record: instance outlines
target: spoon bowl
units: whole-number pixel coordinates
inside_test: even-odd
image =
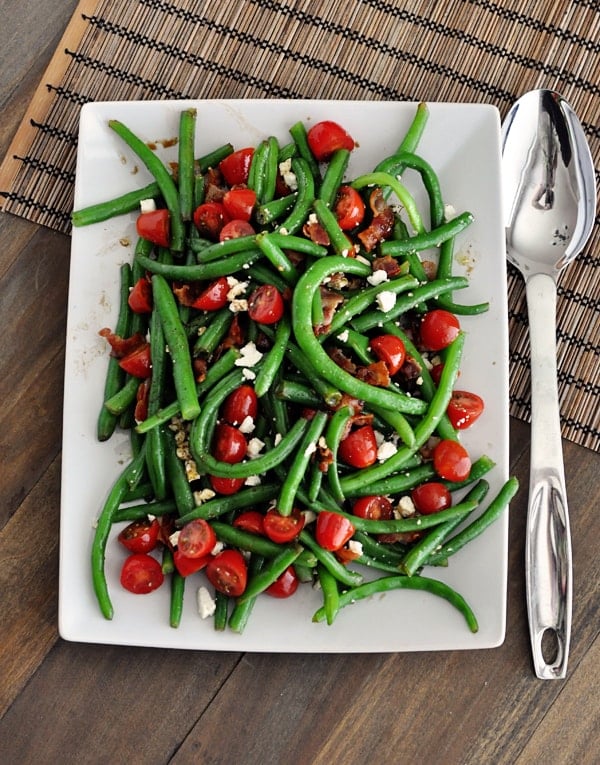
[[[534,668],[537,676],[543,679],[560,679],[566,676],[571,626],[572,596],[572,556],[561,439],[556,360],[556,293],[559,274],[582,250],[592,231],[596,204],[594,165],[581,123],[567,102],[556,92],[542,89],[526,93],[513,105],[502,126],[502,168],[507,257],[521,272],[525,280],[531,353],[531,445],[525,569],[529,626]]]

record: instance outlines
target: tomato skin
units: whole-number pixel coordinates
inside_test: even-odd
[[[170,243],[170,215],[168,209],[157,209],[157,210],[146,212],[139,215],[136,222],[136,229],[139,236],[159,246],[168,247]]]
[[[186,577],[203,569],[208,565],[213,556],[209,554],[203,557],[197,558],[193,558],[183,555],[177,548],[173,553],[173,560],[176,570],[181,576]]]
[[[284,303],[282,295],[275,286],[268,284],[263,284],[253,291],[248,300],[248,314],[253,321],[264,324],[274,324],[282,318],[284,311]]]
[[[127,557],[123,564],[121,571],[120,578],[121,585],[127,590],[135,594],[146,594],[155,590],[160,587],[164,580],[164,576],[160,563],[153,557],[145,553],[134,553]]]
[[[265,535],[264,526],[264,517],[262,513],[252,510],[245,511],[235,518],[232,524],[235,527],[248,532],[251,533],[263,536]]]
[[[256,418],[258,411],[258,397],[253,387],[249,385],[241,385],[226,398],[222,406],[221,413],[223,419],[228,423],[232,425],[239,425],[244,421],[246,417]]]
[[[200,310],[209,311],[214,311],[222,309],[226,306],[228,301],[227,296],[230,288],[226,277],[220,277],[209,284],[192,303],[192,307]]]
[[[182,555],[191,558],[199,558],[204,557],[210,553],[217,543],[217,539],[216,534],[211,526],[205,519],[198,518],[192,520],[184,525],[180,530],[177,541],[177,548]]]
[[[436,472],[441,478],[452,481],[461,481],[467,479],[471,469],[471,461],[468,453],[464,446],[457,441],[449,440],[443,440],[438,443],[433,452],[433,465]]]
[[[238,550],[232,549],[226,549],[211,559],[206,567],[206,575],[212,585],[219,591],[233,597],[238,597],[243,594],[247,583],[247,566],[243,556]]]
[[[423,515],[434,514],[451,506],[452,501],[450,492],[444,484],[433,481],[421,484],[411,491],[411,498],[417,511]]]
[[[281,544],[287,543],[295,539],[302,530],[304,526],[305,519],[303,514],[295,507],[288,516],[283,516],[275,509],[269,510],[265,515],[263,521],[263,527],[265,535],[274,542]]]
[[[244,220],[236,219],[226,222],[219,234],[219,241],[221,242],[245,236],[253,236],[256,232],[250,223]]]
[[[269,596],[277,598],[286,598],[292,596],[298,588],[299,584],[299,580],[293,567],[294,566],[289,566],[265,591]]]
[[[229,219],[223,204],[219,202],[205,202],[198,206],[193,213],[193,221],[200,234],[206,236],[215,241],[218,241],[220,232],[224,225]]]
[[[256,202],[256,194],[254,190],[244,187],[239,188],[233,188],[225,193],[222,203],[229,217],[233,220],[250,221]]]
[[[128,304],[132,311],[140,314],[152,312],[152,290],[150,282],[145,277],[141,277],[132,288],[128,297]]]
[[[393,516],[393,507],[391,501],[386,497],[382,495],[372,495],[359,498],[354,504],[352,509],[354,515],[365,519],[378,520],[390,520]]]
[[[151,371],[151,365],[150,344],[145,342],[119,360],[119,366],[133,376],[142,379],[150,377]]]
[[[247,449],[247,443],[243,434],[236,428],[228,423],[220,422],[215,429],[215,433],[212,452],[214,457],[218,460],[230,464],[234,464],[241,461],[246,455]]]
[[[219,168],[226,182],[230,186],[240,185],[247,183],[249,171],[254,151],[253,147],[248,147],[237,150],[219,162]]]
[[[328,511],[320,511],[317,517],[315,535],[316,540],[321,547],[330,551],[336,551],[343,547],[355,533],[355,528],[349,519],[337,513]]]
[[[147,553],[153,550],[156,546],[158,541],[160,529],[160,525],[157,519],[150,520],[145,518],[144,520],[133,521],[120,531],[118,537],[118,541],[129,551],[135,553]]]
[[[340,442],[338,452],[339,457],[347,464],[356,468],[363,468],[374,464],[377,458],[377,444],[374,430],[371,425],[365,425],[352,431]]]
[[[329,120],[318,122],[308,130],[307,138],[310,149],[316,159],[320,162],[329,159],[334,152],[340,149],[353,150],[355,146],[354,139],[348,134],[346,130],[337,123]]]
[[[334,212],[339,225],[342,230],[346,231],[354,229],[363,221],[365,212],[365,205],[358,191],[351,186],[343,185],[339,188],[334,205]]]
[[[394,335],[390,334],[385,334],[373,338],[370,342],[370,347],[379,360],[384,362],[390,375],[392,376],[398,372],[404,363],[406,356],[406,352],[404,344],[402,340]]]
[[[425,348],[431,351],[438,351],[447,347],[458,335],[460,331],[460,324],[458,318],[453,314],[443,309],[435,309],[425,314],[422,320],[420,328],[420,335],[421,341]]]
[[[447,414],[454,429],[466,429],[477,420],[484,410],[484,403],[483,399],[474,393],[466,391],[453,391],[450,401],[447,408]]]
[[[229,478],[209,475],[209,481],[213,490],[217,493],[222,495],[229,496],[238,492],[244,484],[244,478]]]

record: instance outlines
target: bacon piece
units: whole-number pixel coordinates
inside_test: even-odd
[[[393,278],[399,275],[402,270],[397,260],[393,257],[389,255],[374,258],[372,266],[374,272],[378,270],[384,270],[387,274],[389,278]]]
[[[345,355],[342,350],[336,347],[332,347],[327,351],[330,358],[342,369],[352,375],[356,375],[357,367],[352,360]]]
[[[388,369],[384,361],[378,361],[365,366],[358,368],[356,375],[357,379],[361,380],[375,386],[382,387],[388,387],[391,382]]]
[[[330,242],[329,236],[319,221],[309,219],[304,225],[302,230],[305,236],[318,245],[329,246]]]
[[[220,202],[228,189],[224,182],[221,172],[216,168],[209,168],[205,174],[204,199],[205,202]]]
[[[323,313],[323,322],[314,327],[315,335],[324,334],[328,329],[332,321],[336,309],[343,301],[343,297],[321,285],[320,290],[320,295]]]
[[[133,352],[146,343],[145,336],[138,332],[127,338],[122,337],[113,333],[109,328],[104,328],[99,331],[99,335],[105,338],[111,347],[111,355],[116,358],[122,358]]]
[[[390,207],[374,216],[369,226],[365,229],[357,234],[367,253],[372,251],[378,243],[388,238],[393,229],[394,221],[394,214]]]

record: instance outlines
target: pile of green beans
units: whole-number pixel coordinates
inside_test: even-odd
[[[332,625],[342,607],[378,592],[408,588],[425,590],[448,601],[462,613],[469,629],[477,631],[477,620],[467,602],[446,584],[422,574],[424,566],[446,566],[451,555],[480,534],[502,514],[519,486],[511,477],[484,509],[483,503],[490,487],[485,477],[495,466],[489,456],[479,454],[466,481],[447,485],[453,493],[453,506],[432,515],[395,516],[392,520],[364,520],[352,514],[352,502],[367,495],[385,495],[396,504],[420,483],[437,478],[424,449],[432,437],[459,440],[445,413],[460,367],[465,338],[462,332],[443,352],[444,368],[436,386],[411,331],[417,316],[438,305],[462,314],[480,314],[488,305],[456,305],[451,293],[467,286],[467,280],[451,273],[453,239],[474,220],[468,211],[446,221],[440,184],[434,169],[416,152],[429,115],[425,104],[420,104],[410,127],[393,155],[383,159],[371,172],[346,182],[351,152],[340,148],[327,163],[318,163],[311,152],[303,123],[293,125],[286,145],[269,135],[254,151],[247,183],[258,198],[252,221],[257,233],[219,243],[203,240],[193,222],[194,210],[203,200],[207,172],[234,150],[228,143],[198,158],[195,154],[196,112],[192,108],[181,113],[177,173],[167,168],[147,144],[116,119],[108,125],[144,163],[155,180],[142,189],[72,213],[73,226],[89,225],[133,210],[147,197],[169,210],[172,242],[167,250],[140,239],[132,263],[122,266],[119,314],[114,333],[126,338],[139,331],[149,336],[151,363],[147,416],[137,422],[133,415],[141,381],[124,374],[115,359],[110,357],[96,434],[104,442],[120,427],[129,430],[133,457],[109,492],[98,520],[91,555],[93,585],[102,614],[110,620],[114,613],[104,570],[108,541],[115,525],[154,516],[178,529],[196,517],[208,520],[221,544],[243,551],[249,560],[249,583],[239,599],[216,594],[215,629],[244,630],[255,600],[291,565],[302,582],[319,582],[323,600],[312,620]],[[233,310],[203,311],[179,303],[176,290],[183,284],[200,289],[223,276],[245,283],[245,297],[260,284],[271,284],[286,296],[285,313],[274,325],[260,325],[243,312],[235,317],[243,339],[232,336]],[[354,233],[341,231],[333,207],[342,182],[360,191],[366,200],[376,186],[386,199],[395,196],[396,233],[371,252],[364,251]],[[212,454],[214,434],[224,400],[243,383],[253,385],[260,404],[253,431],[264,447],[259,453],[230,465]],[[395,378],[387,385],[375,385],[342,367],[332,358],[332,349],[342,350],[355,366],[373,363],[368,338],[383,332],[399,336],[421,372],[417,391]],[[349,467],[338,456],[339,446],[357,412],[372,419],[384,439],[396,445],[395,453],[362,470]],[[235,527],[234,520],[248,508],[265,512],[274,506],[283,517],[300,508],[308,521],[293,543],[283,545]],[[345,563],[317,542],[314,519],[324,510],[338,513],[352,522],[361,551],[353,563]],[[174,628],[180,624],[186,580],[174,570],[172,550],[164,545],[163,570],[172,576],[169,622]],[[132,314],[127,298],[132,285],[145,273],[151,282],[152,311],[147,315]],[[417,171],[427,194],[429,209],[425,216],[400,178],[405,167]],[[376,256],[395,258],[399,275],[373,287],[367,283]],[[323,291],[335,276],[340,284],[332,288],[340,302],[330,322],[318,333],[314,327],[324,318]],[[298,187],[279,197],[276,192],[279,163],[289,159]],[[209,493],[209,476],[242,480],[245,484],[233,495]],[[439,253],[439,273],[427,280],[419,254],[435,248]],[[310,215],[322,225],[330,245],[316,244],[304,231]],[[418,539],[408,542],[381,542],[377,536],[417,532]],[[260,360],[250,369],[244,366],[244,345],[260,349]],[[384,312],[375,302],[383,290],[395,294],[395,306]],[[184,455],[172,432],[184,432],[188,451]]]

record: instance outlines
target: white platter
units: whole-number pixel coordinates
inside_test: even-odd
[[[305,585],[288,601],[260,597],[244,634],[214,632],[211,619],[201,620],[195,604],[196,589],[203,580],[201,573],[188,580],[183,620],[178,630],[169,627],[169,586],[145,596],[134,596],[121,589],[117,577],[125,554],[113,537],[108,543],[106,570],[115,612],[112,622],[101,617],[92,589],[89,560],[95,522],[109,489],[130,455],[127,437],[119,434],[103,444],[96,441],[95,430],[107,361],[107,347],[97,330],[115,325],[118,296],[118,265],[132,258],[135,235],[134,214],[73,231],[66,347],[60,550],[59,628],[62,638],[84,642],[210,650],[284,652],[393,652],[491,648],[502,643],[505,632],[508,516],[506,512],[484,534],[453,557],[448,568],[424,571],[454,586],[468,601],[479,620],[479,633],[471,634],[462,616],[450,604],[427,593],[404,591],[392,592],[345,608],[332,626],[312,623],[311,616],[321,602],[320,593]],[[478,392],[487,401],[483,417],[461,437],[474,458],[486,453],[498,463],[489,478],[492,497],[508,474],[508,348],[505,257],[500,188],[500,122],[497,110],[489,105],[431,103],[429,120],[418,150],[438,172],[446,201],[458,211],[471,210],[476,220],[456,241],[455,274],[468,273],[471,285],[460,293],[461,302],[491,301],[490,311],[479,317],[460,319],[467,336],[459,387]],[[198,110],[196,152],[199,156],[230,140],[236,149],[255,144],[270,133],[287,143],[289,126],[301,119],[309,125],[325,118],[339,121],[360,144],[352,158],[348,178],[367,171],[396,148],[414,116],[416,104],[382,102],[301,101],[207,101],[94,103],[83,107],[81,114],[75,197],[76,209],[142,186],[151,180],[145,169],[106,124],[110,118],[120,119],[144,140],[158,143],[158,153],[165,161],[176,160],[177,146],[165,148],[159,142],[177,135],[180,110],[193,105]],[[413,177],[404,179],[422,205],[425,201]]]

